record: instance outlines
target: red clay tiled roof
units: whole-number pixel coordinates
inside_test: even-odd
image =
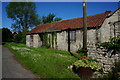
[[[37,33],[49,31],[62,30],[69,29],[73,29],[82,28],[83,26],[83,18],[81,17],[82,18],[77,18],[73,19],[65,20],[57,22],[50,23],[46,24],[40,25],[36,27],[30,31],[29,30],[28,34]],[[94,27],[101,26],[106,18],[106,17],[110,12],[111,14],[111,11],[107,11],[104,13],[98,14],[90,16],[87,17],[87,27]]]

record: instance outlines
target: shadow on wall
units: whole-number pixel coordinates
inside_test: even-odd
[[[71,46],[70,43],[70,29],[68,29],[67,33],[68,31],[68,51],[69,51],[71,56],[75,56],[71,53],[70,46]]]
[[[68,50],[70,53],[70,29],[68,29]]]

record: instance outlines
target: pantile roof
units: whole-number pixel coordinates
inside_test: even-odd
[[[81,17],[82,18],[77,18],[66,20],[55,22],[45,24],[41,25],[38,26],[33,29],[26,34],[31,34],[44,32],[48,32],[61,30],[72,29],[83,28],[83,18]],[[92,27],[90,28],[95,27],[101,26],[109,13],[111,13],[111,11],[107,11],[103,13],[90,16],[87,16],[87,27]]]

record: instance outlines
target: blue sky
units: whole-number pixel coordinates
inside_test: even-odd
[[[36,2],[36,9],[37,13],[39,16],[39,17],[48,15],[50,13],[55,13],[57,17],[61,17],[62,19],[63,20],[75,18],[81,17],[83,16],[82,3],[83,2]],[[106,11],[115,11],[118,7],[118,3],[116,2],[88,2],[87,5],[87,13],[88,17],[90,15],[92,15],[105,12]],[[10,29],[11,29],[10,27],[13,22],[11,19],[7,18],[7,16],[5,8],[9,3],[7,2],[2,2],[2,27],[6,27]]]

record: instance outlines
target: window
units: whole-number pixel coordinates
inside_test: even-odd
[[[76,41],[76,35],[75,31],[70,31],[70,41]]]
[[[76,31],[69,31],[67,32],[66,41],[70,40],[70,42],[75,42],[76,40]],[[68,35],[69,35],[69,36],[68,37]]]

